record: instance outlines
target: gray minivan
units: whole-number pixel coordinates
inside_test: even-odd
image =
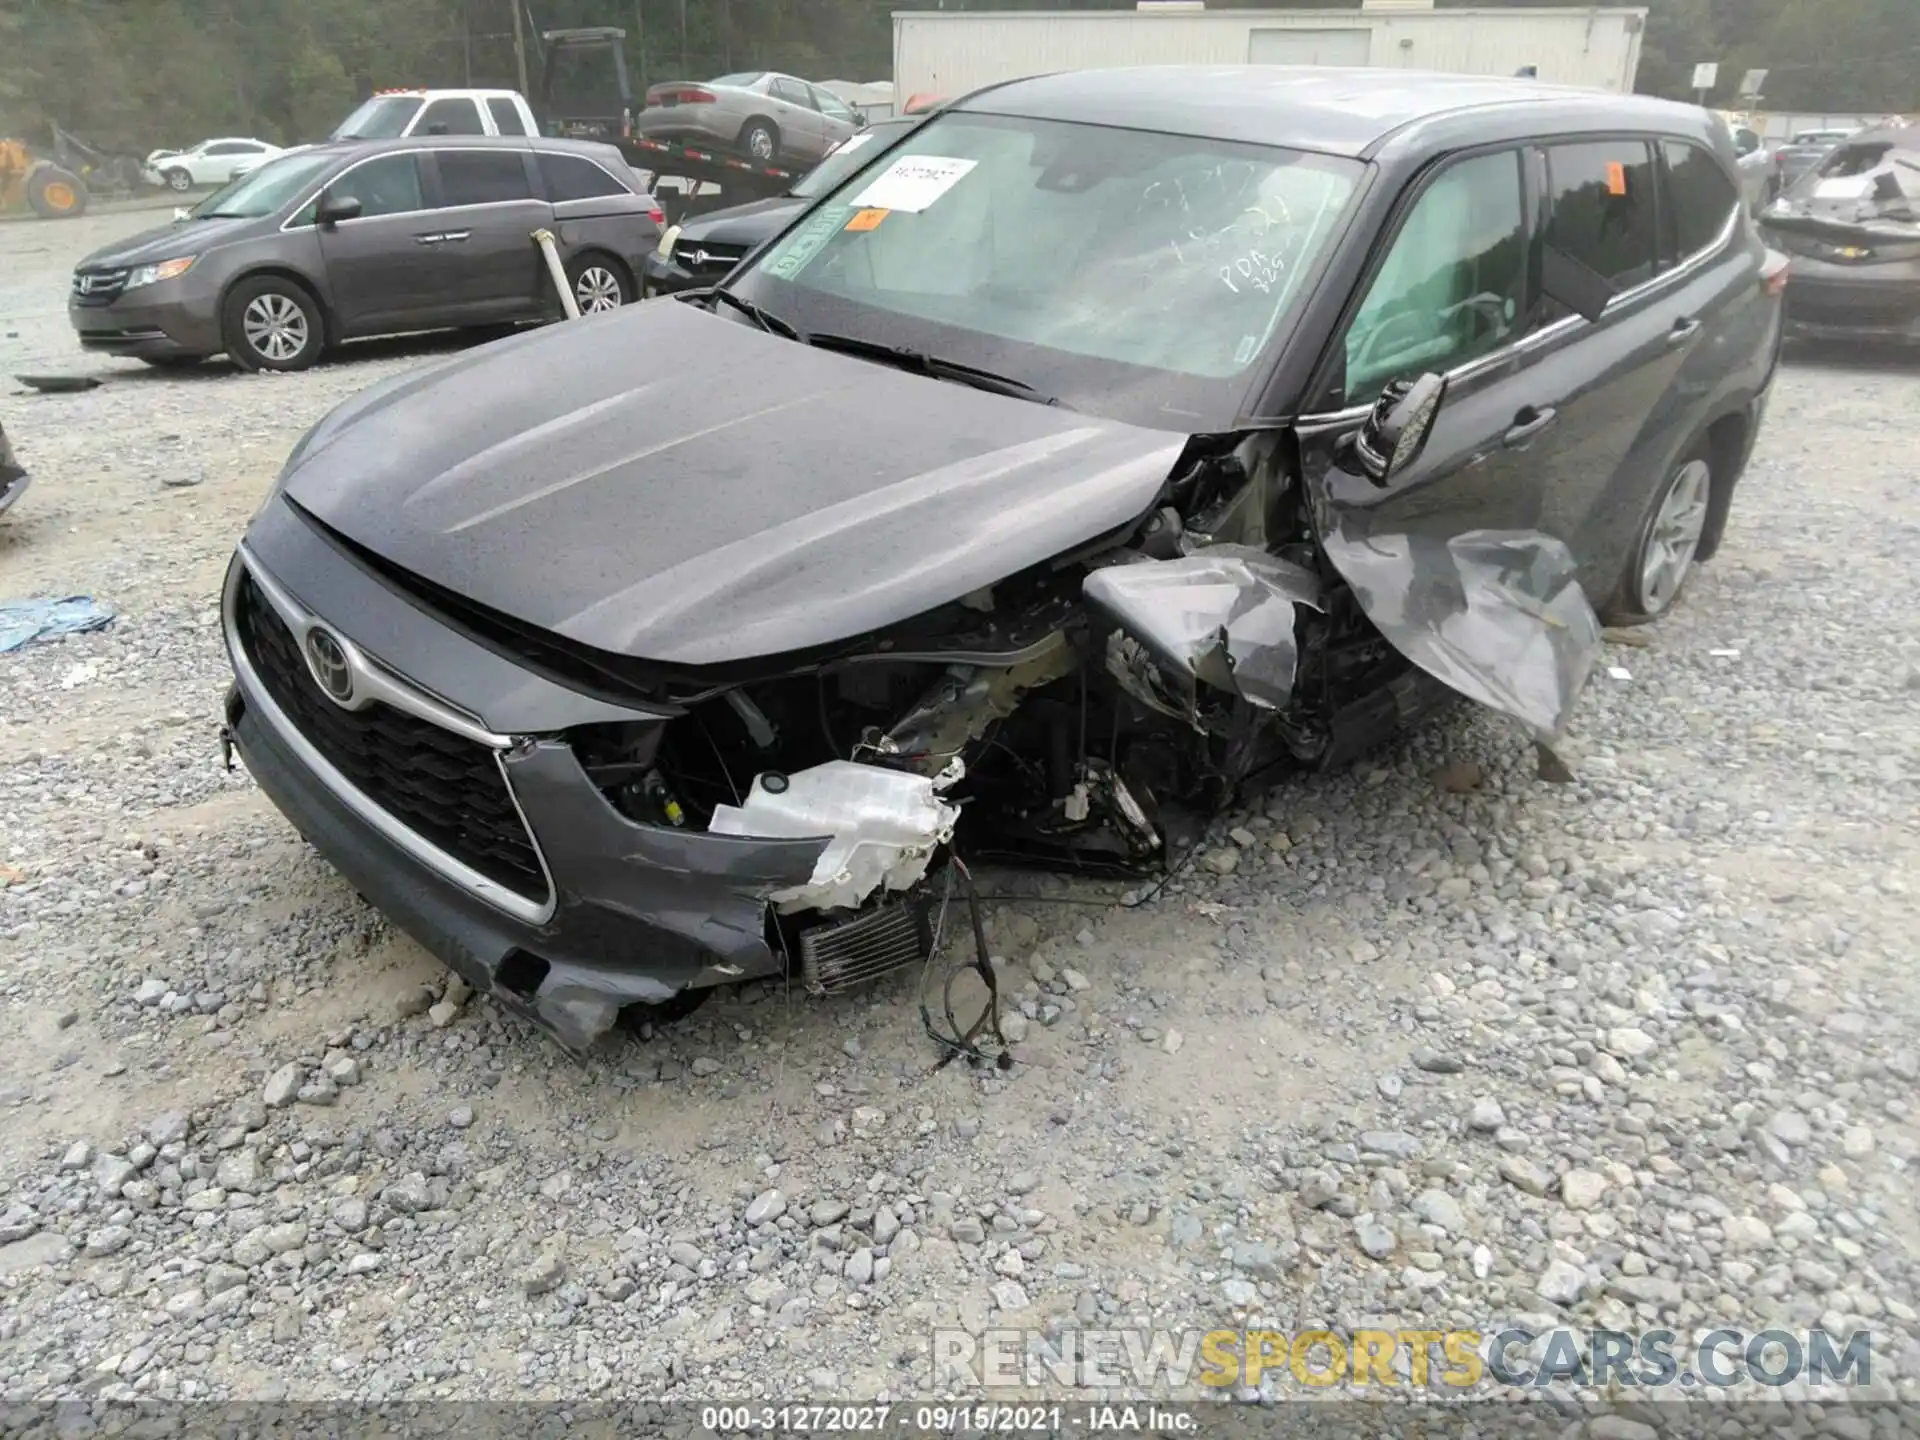
[[[561,307],[533,233],[552,229],[577,305],[585,313],[614,309],[637,298],[636,274],[659,237],[663,215],[619,152],[606,144],[545,138],[439,136],[328,144],[279,157],[217,192],[178,220],[93,253],[75,267],[68,315],[83,348],[165,366],[191,364],[222,352],[248,370],[303,370],[338,342],[367,336],[534,320],[556,315]]]

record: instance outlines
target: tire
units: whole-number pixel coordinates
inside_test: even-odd
[[[314,297],[298,282],[274,274],[245,278],[231,289],[222,308],[222,332],[228,356],[246,371],[292,372],[307,369],[317,362],[325,346],[324,318]]]
[[[190,190],[193,184],[190,172],[183,168],[173,167],[163,172],[163,178],[168,188],[177,193],[184,193]]]
[[[748,121],[740,133],[738,144],[742,152],[757,160],[767,163],[772,163],[779,158],[779,131],[772,121],[757,117]]]
[[[47,219],[77,218],[86,212],[89,195],[85,182],[77,175],[59,166],[48,164],[36,167],[27,177],[26,190],[28,203],[36,214]]]
[[[573,257],[565,266],[569,286],[583,315],[609,312],[633,303],[637,297],[637,287],[628,268],[615,257],[599,251],[587,251]]]
[[[1635,533],[1635,542],[1612,600],[1602,618],[1611,625],[1634,625],[1656,620],[1671,611],[1692,572],[1712,510],[1715,484],[1710,447],[1704,440],[1673,465],[1654,494]]]

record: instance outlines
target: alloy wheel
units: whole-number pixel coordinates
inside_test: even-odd
[[[173,169],[168,171],[164,177],[169,188],[178,193],[184,193],[192,187],[192,177],[188,172],[182,169]]]
[[[574,286],[575,299],[582,314],[601,313],[619,308],[624,304],[621,281],[611,270],[602,265],[589,265],[579,273]]]
[[[751,154],[757,159],[770,162],[774,154],[774,142],[771,133],[764,128],[756,127],[748,137],[748,147]]]
[[[1711,473],[1705,460],[1693,459],[1682,466],[1667,490],[1649,526],[1643,544],[1639,574],[1640,609],[1649,616],[1663,613],[1672,604],[1693,564],[1706,523]]]
[[[266,360],[277,363],[287,363],[297,358],[306,348],[311,338],[308,320],[301,306],[284,294],[270,292],[257,296],[247,304],[242,317],[242,328],[248,343]]]

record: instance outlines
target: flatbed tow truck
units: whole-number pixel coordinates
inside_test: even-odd
[[[811,168],[775,165],[708,146],[696,146],[647,138],[634,134],[634,104],[624,53],[625,30],[617,26],[544,31],[545,61],[536,111],[547,134],[603,141],[618,146],[632,167],[654,176],[654,193],[670,225],[703,212],[783,194]]]

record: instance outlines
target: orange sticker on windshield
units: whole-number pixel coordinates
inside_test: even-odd
[[[844,228],[848,231],[870,231],[876,229],[887,216],[889,211],[882,208],[868,208],[856,212],[849,220]]]
[[[1606,165],[1607,189],[1609,194],[1615,196],[1625,196],[1627,192],[1627,182],[1626,167],[1622,162],[1610,161]]]

